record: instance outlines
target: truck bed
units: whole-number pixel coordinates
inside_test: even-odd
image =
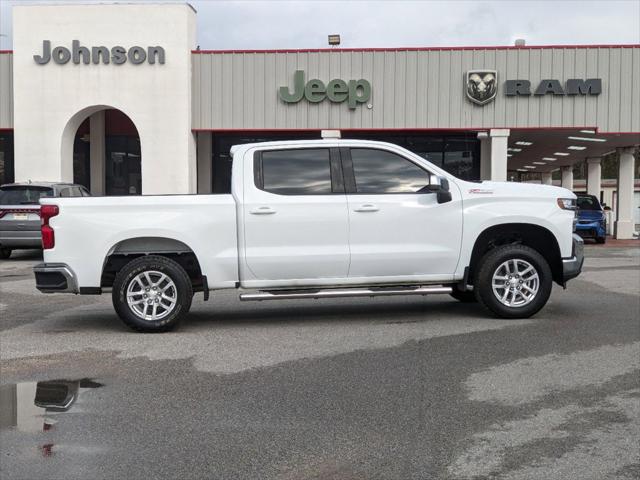
[[[69,265],[78,276],[77,282],[80,287],[100,288],[101,269],[107,256],[126,245],[131,247],[133,239],[134,248],[143,248],[148,239],[168,239],[174,243],[179,242],[192,251],[200,262],[202,274],[206,276],[210,288],[223,288],[235,285],[238,279],[238,263],[236,203],[232,195],[228,194],[210,195],[174,195],[62,198],[42,199],[41,204],[58,205],[59,214],[51,218],[50,225],[55,229],[55,247],[44,252],[45,263],[63,262]]]

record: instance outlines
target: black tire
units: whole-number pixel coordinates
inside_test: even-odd
[[[503,318],[528,318],[535,314],[546,304],[551,292],[553,279],[551,270],[545,258],[535,250],[527,246],[514,244],[498,247],[490,251],[481,259],[474,282],[474,289],[478,300],[484,307],[497,316]],[[502,303],[493,292],[492,283],[494,273],[506,260],[524,260],[534,267],[539,279],[538,291],[530,302],[521,306],[509,306]]]
[[[115,278],[112,291],[112,300],[114,308],[123,322],[132,329],[141,332],[165,332],[174,329],[188,313],[191,305],[193,295],[192,284],[185,270],[176,262],[168,258],[155,255],[150,255],[137,258],[125,265],[118,273]],[[158,272],[167,276],[174,285],[169,290],[169,295],[175,298],[174,305],[168,314],[158,320],[146,320],[137,314],[127,301],[127,292],[136,277],[145,272]],[[144,309],[143,313],[147,312],[145,302],[152,304],[150,300],[142,300]],[[135,287],[139,286],[142,293],[142,286],[136,282]]]
[[[450,295],[450,296],[459,301],[463,303],[473,303],[478,302],[474,291],[461,291],[454,288]]]
[[[601,244],[605,244],[606,240],[606,237],[596,237],[595,239],[596,243]]]
[[[12,249],[5,247],[1,247],[0,250],[0,259],[9,259],[11,255],[12,251]]]

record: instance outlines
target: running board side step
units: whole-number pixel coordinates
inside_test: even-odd
[[[331,289],[311,291],[297,291],[267,292],[241,294],[239,297],[241,301],[255,301],[272,300],[295,299],[347,298],[352,297],[398,296],[401,295],[418,295],[441,294],[448,294],[452,292],[452,287],[444,286],[421,286],[414,288],[402,288],[394,289],[388,288],[372,289],[364,288],[342,289]]]

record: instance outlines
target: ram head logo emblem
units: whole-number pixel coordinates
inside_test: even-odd
[[[466,73],[465,80],[466,96],[473,102],[479,105],[483,105],[489,102],[495,98],[497,91],[497,71],[493,70],[471,70]]]

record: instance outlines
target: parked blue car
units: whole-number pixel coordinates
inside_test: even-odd
[[[585,238],[594,238],[597,243],[604,244],[606,240],[606,219],[605,214],[599,201],[595,196],[582,193],[576,193],[577,197],[577,216],[576,233]]]

